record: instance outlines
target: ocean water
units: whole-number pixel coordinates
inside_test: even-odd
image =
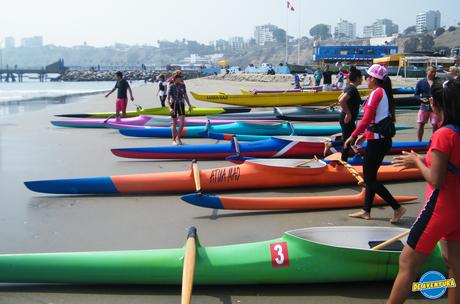
[[[115,83],[114,81],[78,82],[40,82],[36,79],[30,79],[24,78],[24,82],[0,82],[0,115],[6,115],[29,111],[39,110],[53,105],[80,101],[84,99],[84,96],[106,92],[112,89]],[[142,82],[135,82],[131,85],[136,86]]]

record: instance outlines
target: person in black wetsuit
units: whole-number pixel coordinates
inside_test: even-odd
[[[359,92],[357,88],[362,82],[362,72],[354,67],[351,67],[349,77],[350,83],[346,87],[343,93],[339,96],[339,100],[342,110],[340,116],[339,122],[342,130],[342,135],[344,139],[348,139],[353,132],[356,128],[356,120],[358,116],[360,107],[362,100]],[[341,158],[344,162],[348,160],[350,147],[344,147],[342,152],[342,156]]]

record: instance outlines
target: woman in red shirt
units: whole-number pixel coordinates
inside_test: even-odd
[[[388,303],[403,303],[409,294],[414,281],[422,264],[440,240],[444,257],[449,269],[449,277],[455,280],[457,287],[449,289],[449,298],[448,303],[460,303],[460,205],[459,201],[460,193],[460,80],[451,80],[443,86],[439,83],[435,83],[432,87],[432,107],[441,119],[442,125],[432,136],[430,148],[425,158],[413,152],[406,152],[401,156],[395,158],[393,162],[397,165],[407,168],[419,168],[427,182],[425,206],[421,211],[411,229],[407,240],[407,244],[402,251],[399,262],[399,272],[394,284]]]
[[[384,135],[377,133],[374,126],[385,119],[390,119],[393,123],[395,115],[395,109],[390,78],[387,75],[387,70],[382,66],[374,63],[367,71],[367,75],[366,80],[369,88],[373,90],[365,102],[364,115],[357,128],[346,141],[344,146],[348,147],[365,139],[367,140],[367,145],[364,156],[363,171],[366,188],[364,205],[362,210],[348,215],[352,217],[366,219],[370,219],[370,213],[375,195],[376,193],[389,204],[394,209],[394,214],[390,222],[396,224],[407,210],[400,206],[395,199],[382,183],[377,180],[377,173],[385,155],[388,153],[392,145],[392,140],[390,135]]]

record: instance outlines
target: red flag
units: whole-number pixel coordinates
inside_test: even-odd
[[[288,10],[292,11],[296,11],[295,10],[292,4],[288,1],[287,2],[287,6]]]

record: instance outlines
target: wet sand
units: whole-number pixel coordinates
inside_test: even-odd
[[[22,183],[27,180],[80,177],[189,170],[190,161],[139,161],[117,158],[110,153],[110,148],[171,144],[171,139],[149,139],[125,138],[113,130],[57,128],[48,123],[55,114],[114,110],[114,98],[105,99],[102,95],[94,95],[77,102],[49,106],[32,111],[0,116],[0,253],[114,250],[183,247],[188,227],[196,225],[202,245],[207,246],[249,242],[277,238],[285,231],[312,226],[355,225],[390,226],[391,207],[378,207],[373,209],[371,221],[352,219],[346,216],[355,209],[307,212],[214,211],[191,206],[181,201],[178,195],[114,196],[107,197],[46,195],[29,191]],[[195,287],[193,303],[383,303],[391,290],[391,282],[372,283],[320,284],[279,286],[217,287]],[[180,303],[180,287],[136,286],[49,286],[2,284],[0,288],[0,303]],[[189,90],[200,92],[220,92],[239,93],[239,88],[254,89],[286,89],[291,86],[286,83],[245,83],[196,79],[187,82]],[[235,192],[231,193],[252,196],[275,196],[352,194],[360,190],[357,186],[333,187]],[[424,199],[424,181],[402,183],[388,184],[388,188],[395,194],[419,196],[418,203],[407,205],[408,211],[400,226],[411,227]],[[159,101],[154,95],[157,86],[148,85],[134,89],[135,103],[148,107],[159,106]],[[416,112],[398,116],[398,122],[415,126]],[[398,132],[396,140],[415,140],[415,129]],[[200,169],[229,165],[226,161],[200,161]],[[429,303],[422,296],[415,294],[407,303]],[[184,139],[187,144],[216,142],[208,139]],[[215,106],[208,103],[191,100],[194,106]],[[427,129],[425,139],[432,132]],[[130,103],[129,108],[136,108]],[[444,299],[437,302],[445,303]]]

